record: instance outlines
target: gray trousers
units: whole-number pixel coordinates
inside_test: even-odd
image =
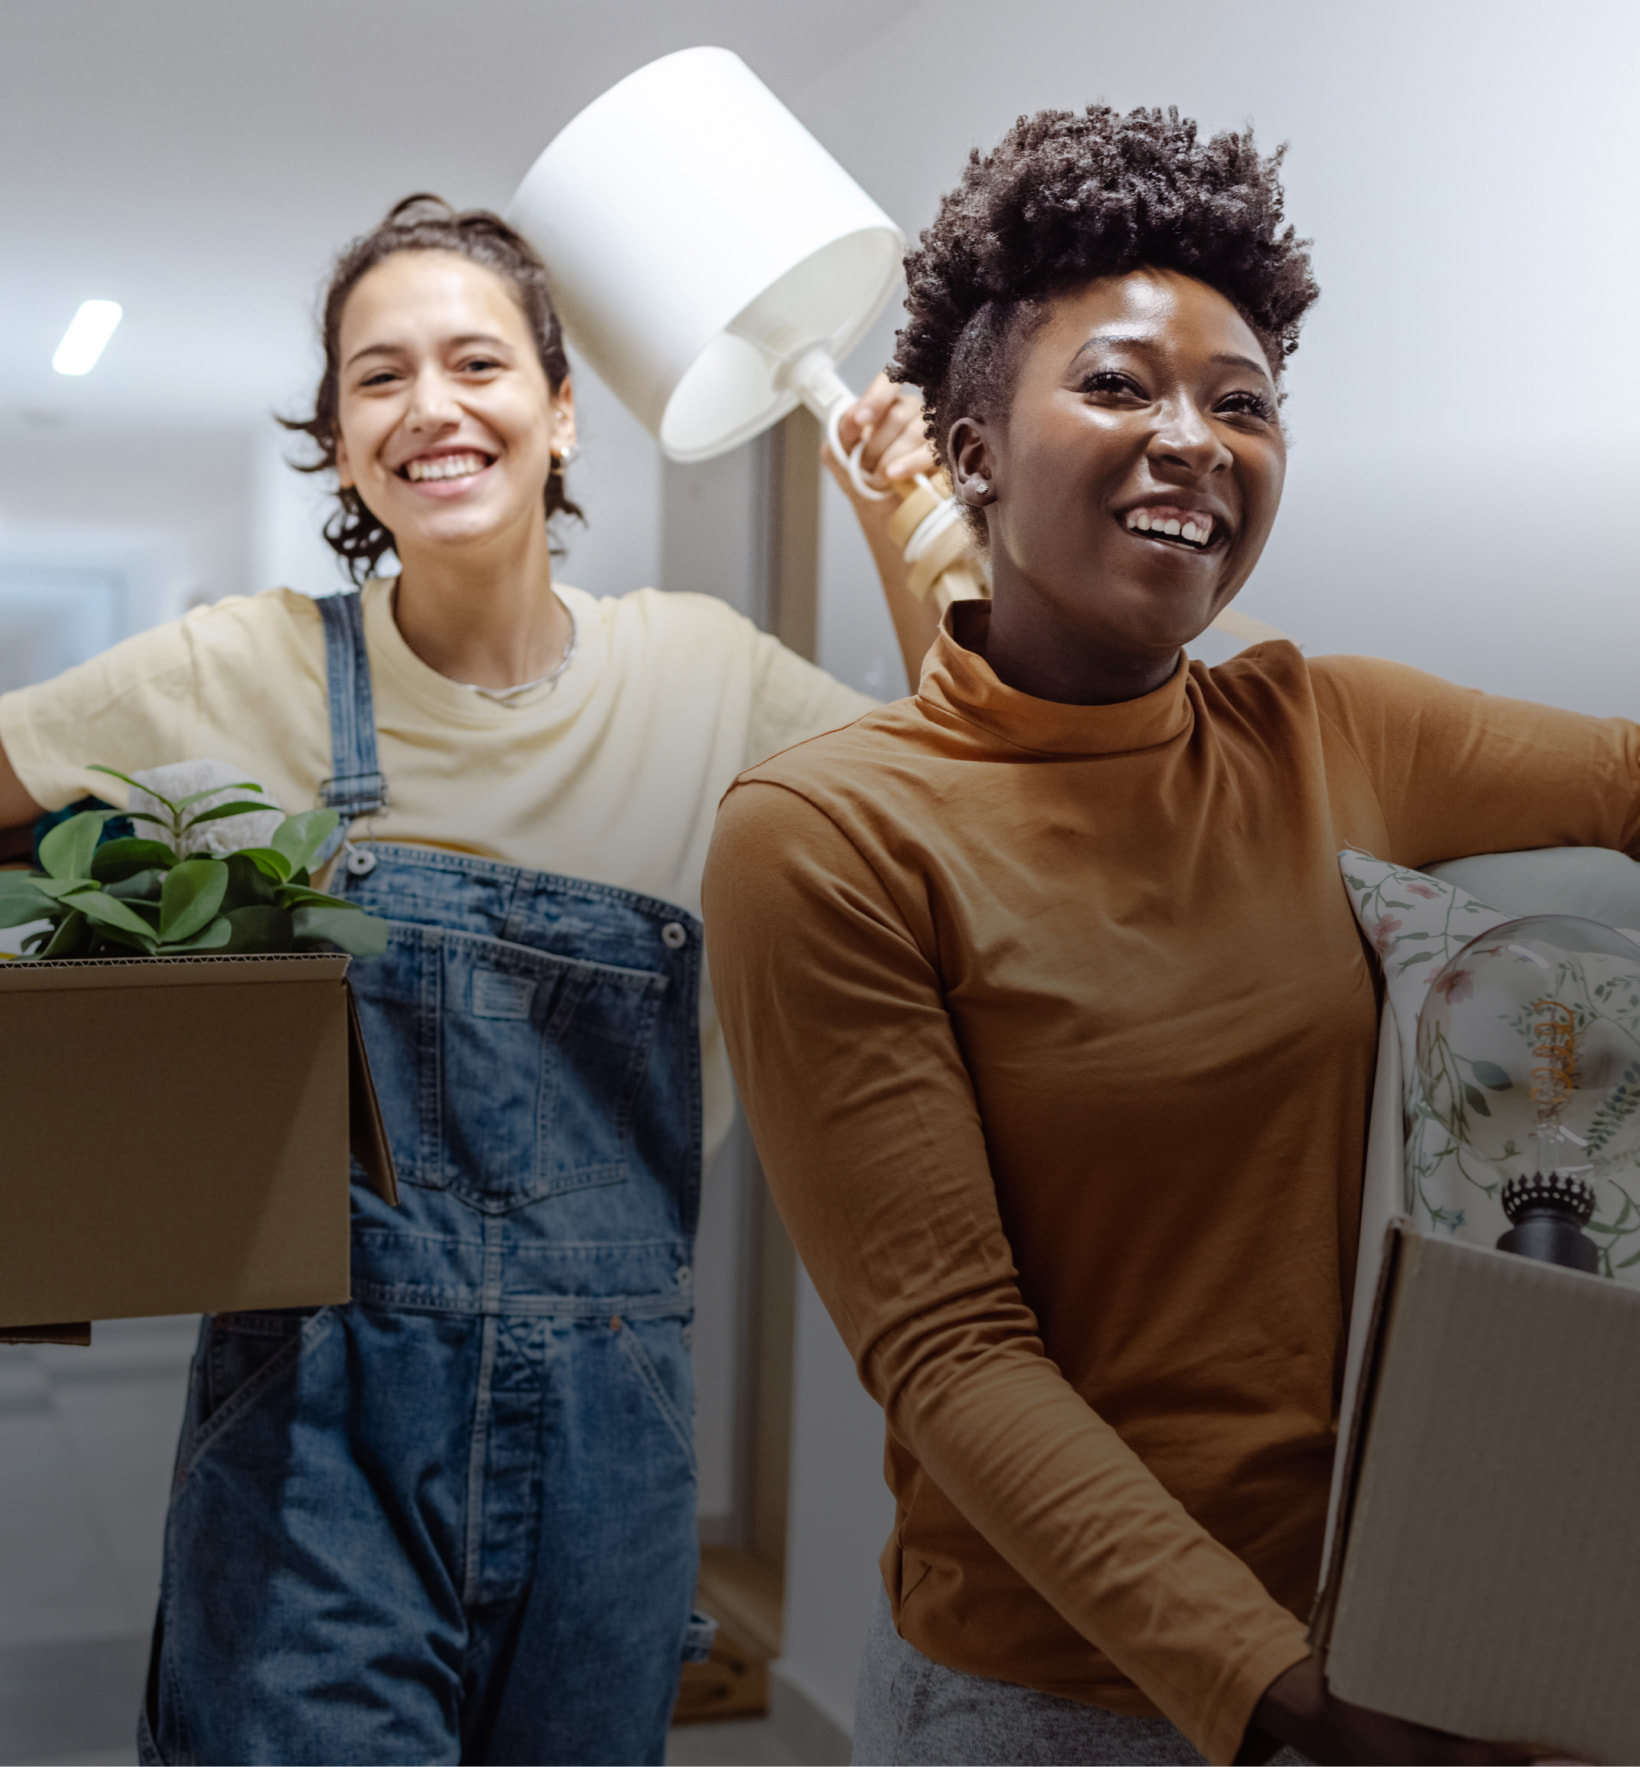
[[[1126,1716],[1010,1683],[978,1677],[935,1664],[896,1634],[887,1594],[879,1588],[862,1653],[856,1698],[852,1760],[863,1767],[887,1767],[891,1764],[944,1764],[983,1767],[993,1764],[1103,1764],[1201,1763],[1203,1759],[1179,1729],[1165,1719]],[[1300,1763],[1304,1758],[1285,1748],[1273,1758],[1276,1763]]]

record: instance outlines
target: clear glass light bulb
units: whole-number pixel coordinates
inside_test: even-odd
[[[1596,922],[1566,916],[1536,916],[1503,923],[1469,942],[1434,978],[1418,1023],[1417,1054],[1426,1107],[1456,1142],[1506,1179],[1540,1175],[1588,1181],[1640,1167],[1640,945]]]

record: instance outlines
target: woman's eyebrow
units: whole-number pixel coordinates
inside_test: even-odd
[[[1210,359],[1216,364],[1247,369],[1266,379],[1270,378],[1268,366],[1238,353],[1226,352],[1216,354]]]
[[[509,353],[509,347],[504,339],[491,334],[475,333],[460,336],[447,340],[446,348],[460,349],[479,345],[504,353]],[[363,347],[348,358],[344,366],[344,371],[363,359],[373,355],[391,356],[403,353],[404,345],[382,342]]]
[[[386,343],[377,343],[363,347],[347,359],[343,366],[345,371],[364,358],[374,355],[392,355],[401,353],[402,346]]]
[[[1153,333],[1108,329],[1091,333],[1070,360],[1072,367],[1086,353],[1096,345],[1128,345],[1140,347],[1154,347],[1156,340]]]

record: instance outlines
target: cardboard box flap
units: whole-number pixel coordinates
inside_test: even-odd
[[[397,1207],[399,1194],[391,1146],[369,1066],[356,1000],[350,983],[344,983],[347,1001],[349,1065],[349,1135],[351,1156],[363,1169],[378,1193],[389,1203]]]
[[[1310,1619],[1310,1643],[1319,1654],[1325,1655],[1351,1521],[1379,1365],[1379,1351],[1387,1325],[1387,1315],[1398,1272],[1401,1250],[1415,1230],[1408,1218],[1395,1217],[1386,1230],[1377,1283],[1349,1416],[1341,1419],[1333,1493],[1320,1582]]]
[[[1402,1222],[1393,1227],[1348,1453],[1344,1505],[1315,1620],[1329,1687],[1341,1698],[1460,1735],[1554,1751],[1595,1763],[1640,1760],[1640,1700],[1632,1671],[1640,1632],[1640,1530],[1633,1521],[1632,1473],[1640,1455],[1640,1291],[1611,1280],[1416,1232]]]
[[[7,1121],[7,1159],[0,1163],[0,1339],[85,1342],[85,1326],[49,1322],[332,1304],[350,1297],[350,1171],[396,1203],[396,1175],[341,953],[35,962],[0,963],[0,1111]]]

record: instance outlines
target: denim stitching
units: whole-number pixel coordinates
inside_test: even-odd
[[[200,1425],[194,1433],[186,1463],[178,1462],[176,1484],[184,1483],[207,1449],[262,1396],[264,1392],[295,1365],[303,1352],[326,1336],[335,1322],[334,1309],[325,1306],[306,1320],[298,1333]]]
[[[664,1421],[686,1456],[691,1472],[697,1470],[692,1435],[666,1390],[659,1372],[648,1353],[637,1340],[635,1334],[623,1324],[615,1331],[615,1336],[661,1413]]]

